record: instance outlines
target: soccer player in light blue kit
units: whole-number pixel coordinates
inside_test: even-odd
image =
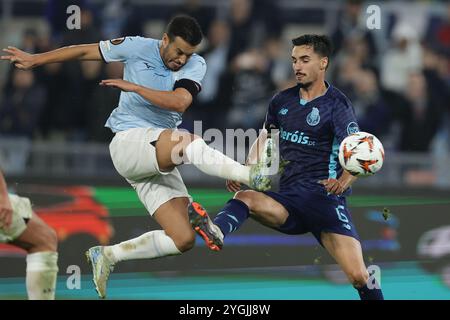
[[[86,254],[92,266],[96,290],[101,298],[106,297],[106,284],[110,273],[117,262],[125,260],[161,257],[180,254],[192,248],[195,241],[195,234],[189,222],[187,208],[191,199],[176,166],[188,161],[207,174],[240,182],[258,190],[267,190],[270,186],[270,178],[263,173],[264,166],[260,164],[245,166],[240,164],[211,148],[199,137],[176,129],[181,122],[182,113],[189,107],[201,88],[201,83],[206,71],[205,59],[195,53],[202,39],[202,32],[196,20],[187,16],[177,16],[171,20],[161,40],[139,37],[126,37],[93,44],[71,46],[40,54],[29,54],[11,46],[3,50],[10,55],[0,57],[21,69],[28,69],[45,64],[73,60],[102,60],[106,62],[119,61],[125,63],[123,79],[110,79],[101,81],[101,85],[121,89],[119,105],[111,114],[106,124],[115,134],[110,146],[111,157],[117,171],[132,185],[145,207],[161,226],[163,230],[155,230],[116,245],[90,248]]]

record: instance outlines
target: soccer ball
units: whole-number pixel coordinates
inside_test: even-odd
[[[357,132],[346,137],[339,146],[339,161],[342,167],[354,176],[369,176],[374,174],[381,169],[384,161],[384,149],[382,143],[372,134],[365,132]]]

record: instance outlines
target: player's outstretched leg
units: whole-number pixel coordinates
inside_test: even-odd
[[[100,298],[104,299],[106,296],[107,282],[110,274],[114,269],[114,263],[105,255],[104,251],[104,247],[100,246],[96,246],[89,249],[85,254],[89,264],[91,265],[93,273],[93,281],[97,292]]]
[[[270,189],[271,185],[270,173],[264,163],[259,163],[247,166],[241,164],[228,157],[222,153],[208,146],[202,138],[185,132],[176,132],[172,130],[164,130],[156,143],[156,152],[159,168],[164,171],[171,171],[173,167],[181,164],[186,160],[195,166],[201,171],[209,175],[240,182],[256,190],[263,191]]]
[[[188,211],[190,222],[195,231],[202,237],[209,248],[214,251],[220,251],[223,246],[223,239],[224,237],[219,227],[214,224],[208,215],[206,211],[200,204],[196,202],[191,202],[188,207]]]
[[[204,239],[209,248],[213,250],[217,247],[222,248],[224,242],[224,238],[229,234],[239,229],[245,221],[249,218],[251,213],[254,219],[269,227],[280,227],[286,220],[289,214],[282,205],[263,193],[251,190],[237,192],[233,199],[229,200],[212,221],[202,207],[196,203],[192,203],[189,208],[189,215],[192,226]]]
[[[265,163],[258,163],[247,166],[241,164],[237,162],[218,151],[208,146],[202,138],[197,138],[187,146],[184,153],[190,162],[203,172],[209,175],[216,176],[226,179],[237,181],[243,183],[256,190],[263,191],[269,190],[271,187],[271,180]]]
[[[249,186],[250,188],[261,191],[270,190],[271,184],[270,175],[265,171],[268,171],[264,163],[259,163],[247,166],[241,164],[228,157],[222,153],[208,146],[203,139],[197,138],[186,147],[185,154],[189,161],[201,171],[209,175],[241,182]]]

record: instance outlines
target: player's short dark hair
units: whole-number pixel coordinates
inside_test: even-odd
[[[293,46],[300,46],[304,45],[308,46],[312,46],[315,53],[322,57],[327,57],[329,62],[333,50],[331,40],[325,35],[310,34],[306,34],[292,40]]]
[[[203,36],[200,26],[195,18],[185,15],[179,15],[172,18],[167,27],[167,33],[171,41],[175,39],[178,36],[188,43],[193,46],[197,46],[202,40]]]

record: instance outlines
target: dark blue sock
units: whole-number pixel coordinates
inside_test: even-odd
[[[247,205],[243,202],[239,200],[235,199],[230,199],[227,203],[223,209],[218,213],[214,219],[214,223],[219,226],[224,236],[228,235],[227,234],[236,230],[240,227],[249,216],[249,209]]]
[[[369,288],[366,283],[366,285],[360,288],[355,288],[358,292],[361,300],[384,300],[383,294],[381,288],[376,281],[377,280],[374,280],[375,282],[372,287],[373,288]]]

